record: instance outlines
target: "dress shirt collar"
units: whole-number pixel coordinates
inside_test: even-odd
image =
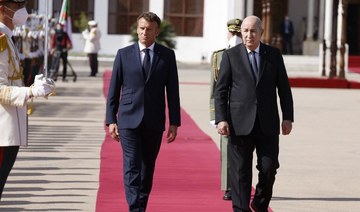
[[[260,44],[254,51],[259,54]],[[246,49],[248,53],[253,52],[247,48]]]
[[[146,47],[144,45],[139,42],[138,43],[140,51],[141,53]],[[150,52],[153,52],[154,51],[154,47],[155,43],[154,43],[148,47],[146,48],[150,49]]]
[[[13,33],[11,29],[1,22],[0,23],[0,32],[5,33],[10,39],[13,35]]]

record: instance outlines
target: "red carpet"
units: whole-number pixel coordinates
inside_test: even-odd
[[[356,89],[360,89],[360,82],[353,81],[349,81],[345,79],[332,78],[330,79],[326,77],[311,78],[309,77],[289,77],[289,79],[291,87],[297,87],[318,88],[337,88]],[[352,72],[356,73],[360,73],[360,56],[350,56],[349,59],[349,71]]]
[[[219,151],[211,138],[201,131],[188,114],[182,109],[182,126],[179,128],[177,140],[172,144],[168,144],[164,141],[161,148],[157,162],[153,189],[148,204],[148,212],[228,212],[232,211],[231,202],[222,200],[223,193],[220,189],[220,158]],[[99,187],[97,198],[96,212],[123,212],[127,211],[127,206],[124,192],[122,176],[122,161],[121,148],[119,143],[112,141],[110,136],[107,134],[101,150],[101,157]],[[104,77],[104,95],[107,95],[109,80],[111,72],[105,72]]]
[[[349,65],[348,63],[349,68],[348,68],[350,72],[359,73],[360,75],[360,56],[349,56],[349,61],[348,59]]]
[[[358,82],[353,81],[349,81],[345,79],[331,78],[333,79],[325,78],[320,78],[300,77],[289,77],[289,79],[291,87],[295,87],[316,88],[333,88],[360,89],[360,83]]]

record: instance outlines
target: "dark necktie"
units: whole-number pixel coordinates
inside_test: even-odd
[[[254,72],[255,78],[258,79],[258,67],[256,59],[256,53],[255,51],[251,51],[250,54],[252,55],[251,62],[252,68]]]
[[[150,71],[151,64],[150,53],[149,54],[150,49],[146,48],[143,50],[145,53],[143,64],[143,69],[146,77],[146,79]]]

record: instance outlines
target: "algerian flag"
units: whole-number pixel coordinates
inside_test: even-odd
[[[66,25],[67,20],[69,13],[68,15],[69,1],[67,0],[63,0],[63,1],[60,14],[59,19],[59,21],[58,22],[63,25]]]
[[[59,20],[58,22],[64,26],[64,31],[66,31],[71,41],[72,39],[72,31],[71,18],[69,12],[69,8],[70,4],[69,0],[63,0],[63,1],[60,14],[59,16]]]

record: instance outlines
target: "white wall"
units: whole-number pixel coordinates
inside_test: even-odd
[[[205,56],[208,62],[212,51],[218,50],[226,47],[227,43],[227,30],[226,26],[227,16],[227,5],[229,1],[224,1],[221,5],[215,0],[204,0],[204,20],[203,37],[177,37],[177,43],[176,56],[179,61],[194,62],[201,62],[201,57]]]

